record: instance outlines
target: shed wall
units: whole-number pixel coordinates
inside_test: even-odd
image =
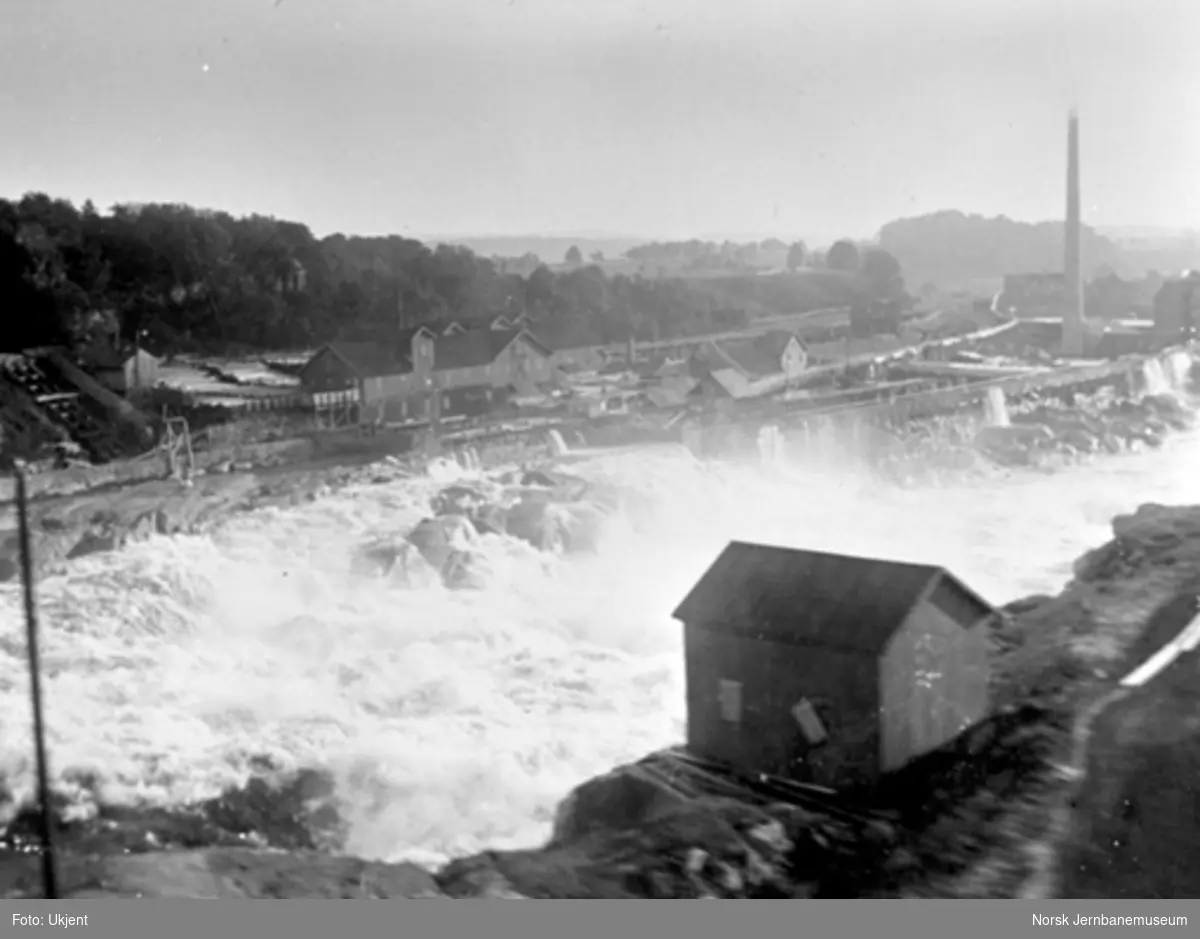
[[[761,772],[832,787],[873,780],[878,773],[879,746],[877,667],[872,655],[739,637],[690,624],[685,627],[688,716],[688,746],[695,754],[730,763],[744,772]],[[830,738],[818,747],[810,747],[790,710],[804,697],[814,705]],[[722,718],[722,698],[729,702],[729,685],[722,695],[722,682],[738,682],[741,702],[740,721]]]
[[[159,380],[159,362],[154,356],[144,350],[139,350],[125,362],[123,368],[124,389],[142,389],[155,387]]]
[[[410,371],[408,372],[375,376],[363,380],[363,400],[366,405],[411,396],[422,390],[424,386],[424,382],[420,375]]]
[[[441,388],[455,388],[488,385],[498,387],[527,382],[543,383],[552,380],[555,367],[551,357],[544,355],[523,339],[518,338],[507,347],[491,363],[463,368],[441,369],[435,372],[437,385]]]
[[[881,704],[880,762],[884,772],[898,769],[916,757],[938,747],[984,717],[988,710],[989,663],[986,621],[981,620],[969,631],[928,598],[916,605],[877,662]]]
[[[430,415],[431,395],[423,393],[415,393],[406,397],[394,397],[375,400],[364,412],[368,421],[389,424],[423,423],[428,421]]]
[[[319,352],[304,366],[299,375],[302,388],[309,393],[319,393],[346,390],[355,387],[355,377],[347,365],[330,350],[326,348]]]

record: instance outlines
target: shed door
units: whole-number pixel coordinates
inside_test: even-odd
[[[742,683],[721,678],[718,682],[718,699],[721,719],[726,722],[734,724],[741,724],[743,709]]]

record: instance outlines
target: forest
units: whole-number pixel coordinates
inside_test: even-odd
[[[39,192],[0,202],[0,287],[6,300],[1,351],[12,352],[44,344],[78,348],[117,334],[159,353],[204,352],[221,354],[307,348],[335,339],[384,339],[395,327],[490,313],[529,311],[544,342],[563,347],[697,333],[735,327],[755,314],[797,312],[847,304],[865,296],[904,294],[900,265],[888,253],[840,241],[820,270],[802,269],[803,246],[794,246],[787,271],[771,276],[740,275],[703,279],[614,276],[589,263],[511,271],[502,260],[484,258],[461,246],[427,244],[398,236],[360,237],[337,234],[319,239],[303,224],[259,215],[243,217],[176,204],[117,205],[100,212],[89,200],[80,207]]]

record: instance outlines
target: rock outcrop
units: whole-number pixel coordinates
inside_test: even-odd
[[[1076,395],[1068,402],[1036,398],[1026,405],[1013,408],[1010,425],[982,427],[975,439],[977,448],[1001,465],[1012,466],[1033,464],[1046,455],[1078,456],[1160,446],[1170,432],[1190,429],[1195,423],[1194,415],[1177,399],[1168,395],[1127,396],[1108,389],[1090,396]]]

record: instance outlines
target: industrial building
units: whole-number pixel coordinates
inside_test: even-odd
[[[365,423],[419,423],[439,417],[479,415],[507,400],[512,389],[519,390],[553,382],[557,372],[552,352],[524,329],[483,329],[438,336],[425,326],[401,332],[393,344],[334,342],[319,349],[299,373],[304,392],[314,395],[341,393],[353,396],[361,409],[360,420]]]
[[[989,712],[988,624],[996,611],[968,587],[939,567],[735,542],[730,543],[673,613],[684,624],[688,715],[688,750],[751,777],[763,774],[834,788],[873,784],[883,775],[948,742]]]
[[[1166,281],[1156,294],[1153,305],[1154,333],[1162,343],[1189,342],[1194,340],[1200,327],[1200,272],[1190,272],[1183,277]]]
[[[734,398],[756,397],[781,390],[803,375],[808,365],[808,348],[800,337],[788,331],[776,330],[756,336],[737,340],[715,340],[705,343],[692,354],[689,367],[692,376],[716,393]]]

